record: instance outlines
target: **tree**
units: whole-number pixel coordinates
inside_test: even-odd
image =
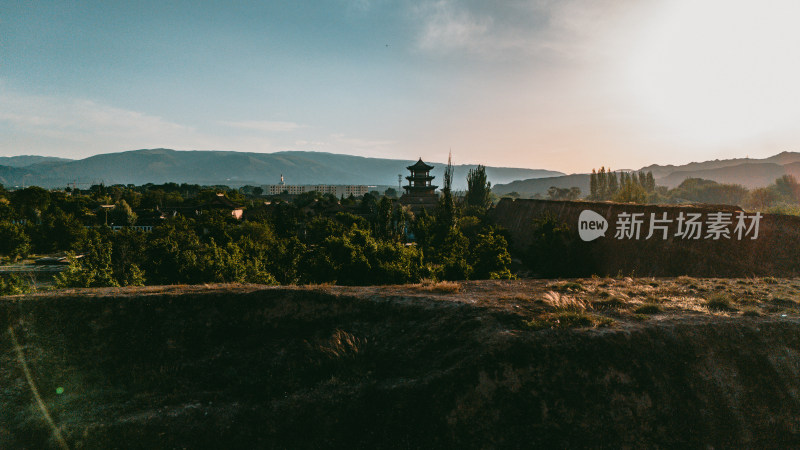
[[[566,188],[560,188],[552,186],[547,190],[548,199],[555,200],[568,200],[572,201],[576,200],[580,198],[581,192],[580,188],[576,187]]]
[[[115,225],[124,226],[130,226],[134,225],[137,219],[137,216],[127,202],[123,198],[116,203],[110,215],[111,223]]]
[[[506,239],[489,228],[485,233],[479,233],[477,237],[475,245],[471,251],[474,271],[472,276],[476,279],[509,279],[514,278],[510,270],[511,260]]]
[[[613,201],[627,203],[646,203],[647,199],[647,193],[643,187],[635,180],[635,176],[627,179],[623,185],[613,198]]]
[[[655,192],[656,188],[656,185],[654,177],[652,171],[648,171],[646,175],[645,188],[649,194],[650,193]]]
[[[388,197],[384,196],[378,203],[374,216],[373,225],[373,229],[376,236],[384,239],[388,238],[393,234],[392,225],[392,221],[393,203]]]
[[[4,255],[10,257],[12,261],[27,257],[31,249],[31,241],[21,225],[8,222],[0,222],[0,255]]]
[[[9,295],[16,295],[29,293],[31,289],[30,285],[24,281],[21,277],[13,274],[0,274],[0,296]]]
[[[794,176],[786,174],[775,180],[775,189],[786,203],[796,203],[800,202],[800,184]]]
[[[479,165],[474,169],[470,169],[467,178],[467,186],[466,201],[467,205],[484,209],[488,208],[490,204],[491,183],[487,181],[486,171],[484,165]]]
[[[452,183],[453,167],[450,156],[448,159],[448,163],[445,169],[443,186],[442,191],[442,196],[436,208],[436,231],[439,236],[445,236],[450,228],[454,227],[456,218],[456,209],[451,190]]]
[[[608,180],[608,197],[612,197],[618,192],[619,188],[619,184],[617,174],[609,169],[607,174]]]
[[[81,259],[76,259],[73,254],[71,257],[72,261],[66,270],[56,275],[55,279],[57,287],[61,288],[68,287],[118,287],[119,284],[113,275],[113,271],[111,263],[112,253],[112,247],[110,242],[98,237],[89,240],[88,250],[87,254]]]

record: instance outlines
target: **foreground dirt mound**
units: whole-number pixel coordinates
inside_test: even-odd
[[[755,233],[743,234],[743,239],[737,239],[735,229],[738,223],[736,219],[738,208],[724,205],[688,206],[627,204],[604,202],[564,201],[513,199],[502,199],[492,213],[495,222],[510,232],[515,253],[522,256],[533,240],[533,221],[549,215],[569,227],[571,236],[572,265],[586,267],[587,275],[596,274],[600,275],[633,274],[640,276],[710,276],[733,277],[762,276],[800,276],[800,217],[764,213],[760,220],[758,238],[750,239]],[[585,210],[595,211],[607,221],[609,229],[604,236],[584,243],[578,236],[578,224],[580,213]],[[640,214],[643,221],[638,239],[627,238],[615,239],[616,222],[622,213]],[[699,239],[678,238],[678,216],[682,214],[701,214],[702,227]],[[709,214],[726,213],[731,223],[725,227],[729,237],[717,239],[707,238]],[[663,232],[658,228],[648,240],[651,213],[657,218],[668,217],[668,238],[663,240]],[[550,256],[555,259],[565,258],[564,253]]]
[[[565,282],[486,282],[374,288],[269,288],[242,286],[83,291],[0,299],[0,448],[56,447],[54,435],[36,404],[11,339],[13,333],[53,422],[69,448],[378,448],[685,447],[783,447],[800,445],[800,330],[796,300],[800,283],[790,280],[596,279]],[[569,326],[567,318],[585,317]]]

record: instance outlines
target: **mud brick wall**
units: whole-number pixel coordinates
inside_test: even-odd
[[[758,237],[753,241],[751,233],[739,240],[734,232],[739,208],[725,205],[682,206],[666,205],[642,205],[599,202],[502,199],[491,212],[495,223],[510,231],[512,251],[520,256],[531,243],[533,221],[549,214],[570,227],[571,245],[583,246],[583,254],[592,259],[597,275],[614,275],[620,273],[639,276],[676,276],[683,275],[708,277],[787,276],[800,276],[800,217],[768,214],[763,214],[760,220]],[[582,241],[578,234],[578,219],[581,212],[588,209],[596,212],[608,221],[608,230],[604,236],[589,242]],[[619,239],[615,238],[618,216],[622,213],[643,213],[640,239]],[[701,213],[703,225],[701,238],[696,240],[675,236],[678,230],[677,217],[682,213]],[[730,238],[715,240],[706,238],[709,214],[718,212],[731,212]],[[649,239],[645,239],[649,232],[651,213],[660,219],[665,211],[670,219],[668,238],[664,241],[662,233],[658,231]]]

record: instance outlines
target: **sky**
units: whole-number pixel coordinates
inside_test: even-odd
[[[512,0],[488,2],[482,0],[152,1],[0,1],[0,157],[28,154],[81,158],[96,154],[147,148],[226,150],[268,153],[291,150],[319,151],[375,157],[444,161],[451,151],[454,163],[549,169],[568,173],[587,172],[602,165],[619,169],[738,157],[762,158],[784,151],[800,150],[800,29],[793,22],[800,14],[800,2],[793,0]]]

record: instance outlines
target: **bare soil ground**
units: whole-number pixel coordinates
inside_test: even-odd
[[[663,447],[781,447],[800,446],[800,279],[766,278],[723,279],[678,277],[450,282],[377,287],[216,285],[72,290],[0,298],[0,448],[58,447],[60,441],[72,448],[398,448]],[[31,389],[35,385],[53,423],[49,424]],[[24,372],[20,354],[30,371],[30,383]]]

